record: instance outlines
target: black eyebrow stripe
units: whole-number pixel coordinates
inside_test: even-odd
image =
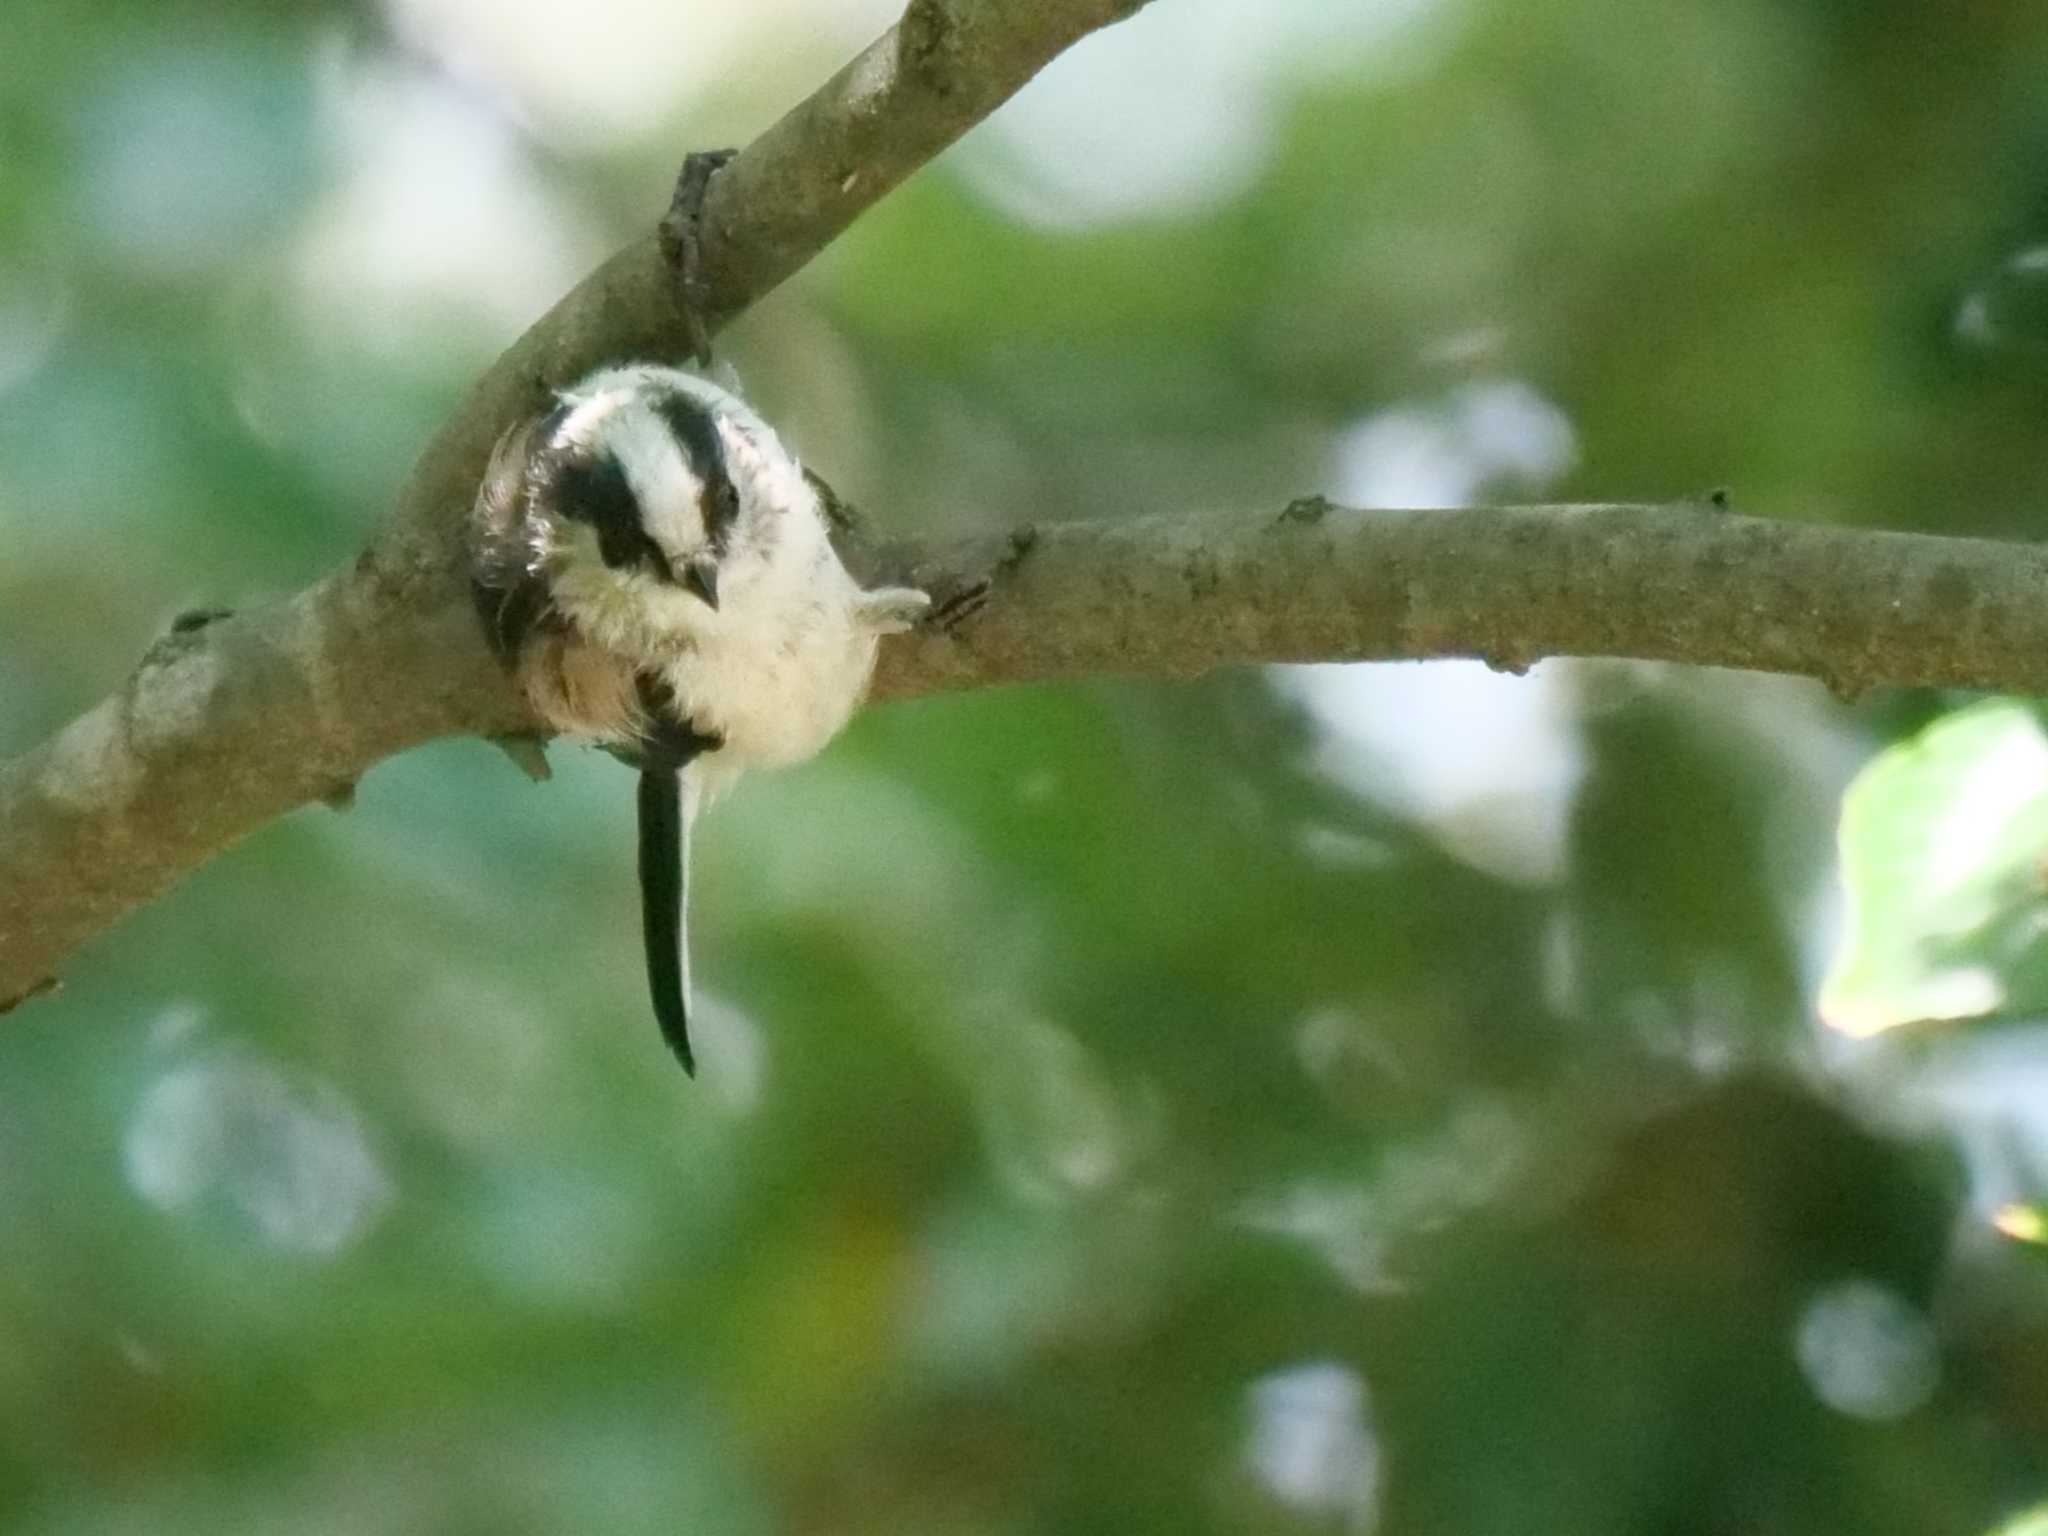
[[[644,528],[640,503],[618,458],[608,451],[569,450],[557,458],[554,480],[554,500],[564,517],[590,524],[597,535],[600,557],[612,569],[635,569],[651,562],[657,573],[666,574],[667,562]]]
[[[690,394],[674,390],[651,401],[652,408],[670,428],[689,465],[704,487],[702,510],[708,535],[715,543],[737,510],[737,500],[727,463],[724,442],[710,409]]]

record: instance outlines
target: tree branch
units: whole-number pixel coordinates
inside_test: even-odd
[[[889,565],[942,587],[955,571],[998,570],[993,598],[955,639],[929,635],[885,649],[873,696],[881,700],[993,684],[1113,674],[1177,678],[1232,664],[1476,657],[1514,673],[1549,655],[1624,657],[1810,675],[1847,698],[1883,684],[2048,693],[2048,546],[1819,526],[1735,516],[1706,503],[1515,507],[1409,511],[1342,509],[1314,497],[1261,516],[1154,517],[1048,526],[1024,540],[982,539],[937,552],[899,551]]]
[[[1075,524],[929,546],[850,550],[850,557],[949,596],[993,583],[985,604],[951,629],[936,628],[885,646],[876,697],[1107,673],[1178,678],[1235,663],[1477,656],[1514,671],[1550,654],[1629,656],[1817,675],[1845,694],[1878,684],[1934,684],[2048,693],[2048,552],[2043,547],[1765,522],[1705,505],[1500,508],[1446,512],[1358,512],[1310,500],[1251,517],[1149,518]],[[383,758],[440,735],[513,733],[531,726],[484,645],[469,605],[464,530],[470,496],[498,432],[542,406],[550,390],[610,358],[680,355],[686,344],[668,270],[650,233],[583,282],[491,368],[426,450],[369,550],[292,600],[164,637],[116,695],[0,771],[0,1006],[32,993],[76,947],[269,819],[344,788]],[[1135,8],[1126,0],[916,0],[899,25],[713,178],[703,209],[703,259],[715,323],[779,282],[885,191],[1005,98],[1064,45]]]

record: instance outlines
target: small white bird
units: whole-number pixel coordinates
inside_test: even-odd
[[[473,506],[474,593],[492,643],[549,731],[592,739],[639,768],[639,856],[649,983],[661,1032],[688,1071],[695,1072],[688,1032],[687,864],[689,832],[696,813],[746,769],[796,763],[818,752],[849,719],[868,685],[880,636],[912,627],[929,605],[926,593],[906,588],[862,589],[837,558],[819,494],[765,422],[730,392],[675,368],[643,364],[600,370],[560,393],[555,410],[508,432],[497,445]]]

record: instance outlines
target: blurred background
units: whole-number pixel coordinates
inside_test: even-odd
[[[1845,921],[1833,841],[1840,794],[1862,763],[1954,702],[1898,693],[1845,705],[1810,682],[1612,662],[1551,661],[1516,679],[1457,662],[1019,689],[872,710],[818,763],[746,785],[703,826],[696,875],[702,1077],[675,1070],[643,1001],[626,771],[571,747],[537,788],[479,742],[447,742],[381,766],[348,816],[312,808],[272,827],[79,956],[61,993],[0,1026],[0,1523],[23,1532],[1803,1532],[2042,1532],[2048,1521],[2048,1039],[2028,1017],[1851,1039],[1814,1006]],[[2048,491],[2048,8],[2017,0],[1164,0],[1072,53],[727,334],[724,361],[805,457],[885,527],[929,532],[1141,510],[1275,510],[1309,491],[1368,506],[1702,495],[1770,516],[2032,538]],[[465,382],[584,271],[659,215],[684,149],[747,141],[894,19],[895,0],[9,1],[0,82],[0,755],[34,743],[112,688],[179,609],[279,597],[350,557]]]

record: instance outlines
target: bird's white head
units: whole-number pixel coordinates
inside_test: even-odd
[[[807,570],[828,535],[819,502],[797,462],[763,420],[734,395],[694,375],[655,365],[636,365],[593,373],[562,394],[556,409],[538,423],[526,469],[531,505],[550,514],[535,521],[531,569],[548,580],[557,608],[611,644],[648,638],[648,630],[695,637],[726,627],[720,620],[777,585],[778,572]]]

